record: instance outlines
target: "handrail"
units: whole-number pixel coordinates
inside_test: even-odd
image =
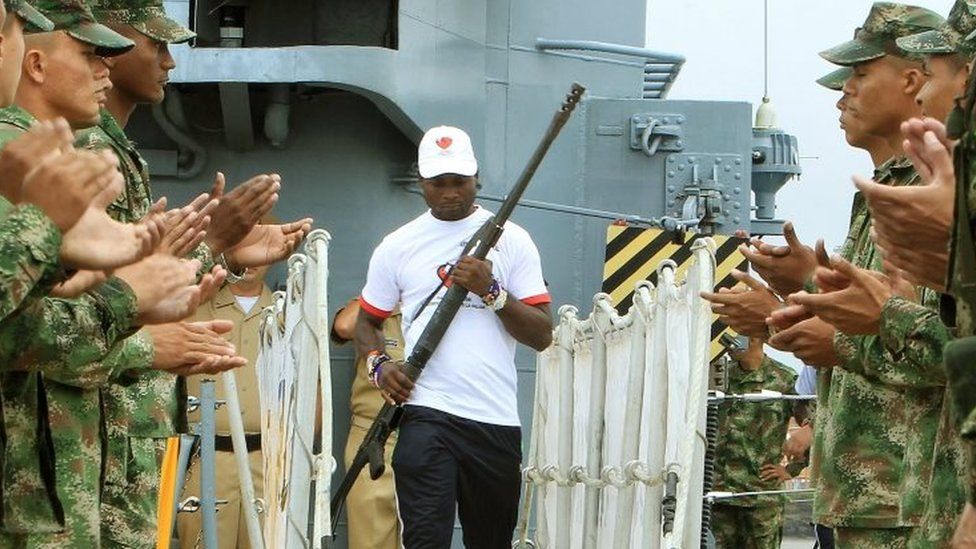
[[[673,83],[682,69],[686,59],[683,55],[657,51],[645,48],[605,42],[584,40],[553,40],[555,39],[536,38],[535,46],[536,50],[554,55],[567,56],[586,61],[595,61],[640,66],[636,63],[598,56],[591,56],[565,52],[569,50],[600,53],[639,58],[643,60],[643,84],[641,90],[641,97],[647,99],[662,99],[666,97]]]
[[[542,38],[537,38],[535,45],[538,50],[568,50],[589,51],[643,58],[649,60],[682,65],[686,59],[683,55],[656,51],[644,48],[604,42],[583,40],[558,40]]]

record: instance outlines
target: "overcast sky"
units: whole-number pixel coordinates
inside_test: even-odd
[[[822,50],[849,39],[864,20],[872,3],[866,0],[769,0],[769,92],[778,113],[781,128],[798,137],[803,174],[800,180],[789,183],[778,195],[777,218],[794,220],[801,240],[810,241],[825,237],[829,248],[841,244],[846,232],[853,189],[850,175],[857,173],[870,175],[872,166],[866,153],[848,147],[838,126],[838,112],[834,106],[840,94],[820,87],[814,81],[834,68],[816,54]],[[671,99],[742,100],[758,105],[763,94],[763,0],[648,0],[647,48],[684,54],[687,61],[670,94]],[[918,0],[911,3],[931,9],[946,16],[953,0]]]

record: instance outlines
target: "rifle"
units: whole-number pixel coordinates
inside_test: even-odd
[[[473,257],[483,260],[501,236],[504,226],[550,147],[569,118],[585,90],[581,85],[574,83],[570,92],[553,118],[548,129],[513,188],[496,214],[484,224],[472,238],[466,249],[474,249]],[[381,476],[385,469],[384,456],[385,444],[390,435],[397,427],[402,414],[402,406],[385,403],[367,433],[331,502],[332,531],[334,536],[345,499],[363,468],[368,464],[371,478],[375,480]],[[434,312],[404,365],[404,372],[412,381],[416,381],[440,342],[467,295],[468,291],[459,285],[455,284],[450,286]]]

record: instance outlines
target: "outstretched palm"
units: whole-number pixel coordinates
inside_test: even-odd
[[[268,265],[286,258],[296,249],[311,229],[312,219],[307,218],[297,221],[279,225],[271,225],[259,224],[236,246],[225,253],[229,261],[236,269]]]

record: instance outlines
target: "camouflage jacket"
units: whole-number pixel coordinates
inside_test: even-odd
[[[113,204],[109,206],[109,214],[115,219],[125,222],[135,222],[145,216],[153,202],[149,181],[148,165],[125,135],[112,115],[106,110],[102,108],[99,125],[77,132],[76,147],[96,150],[111,149],[119,159],[121,171],[125,181],[125,188]]]
[[[782,457],[782,449],[792,411],[792,404],[788,401],[772,401],[761,403],[731,402],[722,405],[719,412],[719,433],[716,443],[715,490],[737,492],[783,489],[778,481],[762,481],[759,476],[763,465],[779,465]],[[759,392],[763,389],[793,394],[796,374],[792,369],[766,356],[759,368],[751,371],[744,369],[736,362],[728,370],[728,393],[735,394]],[[752,507],[784,501],[782,496],[763,496],[758,497],[731,499],[723,505]]]
[[[818,411],[812,455],[812,479],[817,488],[814,504],[814,518],[819,523],[836,527],[887,528],[918,525],[926,496],[945,380],[939,373],[941,359],[932,356],[942,348],[932,346],[931,331],[938,333],[938,315],[929,309],[909,307],[907,302],[893,300],[885,313],[890,319],[911,318],[912,322],[888,320],[901,329],[890,329],[883,335],[853,337],[838,333],[835,339],[835,349],[840,360],[839,366],[822,373],[818,385]],[[850,229],[842,251],[843,256],[859,267],[880,270],[880,259],[870,238],[870,212],[859,193],[855,196]],[[918,184],[918,177],[907,158],[893,158],[875,172],[876,181],[901,186]],[[907,332],[922,324],[931,329],[916,339],[909,339]],[[922,293],[923,302],[930,305],[938,299],[930,293]],[[910,444],[914,453],[905,454]]]
[[[3,408],[3,527],[8,532],[51,532],[63,529],[64,513],[77,511],[69,505],[73,497],[56,482],[100,469],[100,445],[76,450],[81,443],[98,441],[101,425],[97,390],[91,389],[137,364],[111,361],[109,353],[119,342],[130,342],[131,325],[136,313],[135,297],[128,286],[118,278],[110,281],[75,301],[34,296],[0,325],[0,345],[11,350],[6,362],[7,368],[27,371],[6,371],[1,377]],[[0,147],[26,130],[34,120],[30,114],[16,107],[0,110]],[[71,387],[79,393],[66,401],[48,390],[54,386]],[[79,467],[78,462],[96,456],[95,466]],[[3,211],[10,208],[9,203],[2,203]]]
[[[955,317],[958,338],[970,338],[976,335],[976,245],[974,237],[976,230],[976,153],[976,122],[973,104],[976,100],[976,82],[971,78],[965,101],[966,110],[955,109],[950,117],[950,131],[954,131],[953,118],[959,130],[954,137],[962,137],[954,150],[956,185],[954,216],[949,255],[950,261],[947,280],[949,293],[955,298]],[[966,478],[969,502],[976,505],[976,397],[976,367],[972,367],[976,358],[969,356],[958,365],[946,364],[950,377],[950,393],[953,404],[954,423],[966,441],[966,451],[969,463]]]
[[[140,376],[130,386],[112,385],[104,388],[104,407],[109,438],[109,471],[124,471],[125,450],[128,446],[127,436],[159,438],[171,436],[177,432],[186,430],[185,410],[186,392],[185,380],[163,372],[152,372]],[[153,203],[147,164],[111,114],[103,108],[99,125],[78,133],[75,146],[96,150],[112,150],[119,159],[126,186],[125,191],[107,211],[117,221],[133,222],[143,217]],[[189,255],[200,260],[203,266],[201,272],[209,271],[214,265],[212,254],[205,243]]]
[[[36,205],[25,204],[9,208],[6,216],[0,220],[0,322],[18,309],[30,293],[46,293],[64,278],[59,262],[61,231]]]

